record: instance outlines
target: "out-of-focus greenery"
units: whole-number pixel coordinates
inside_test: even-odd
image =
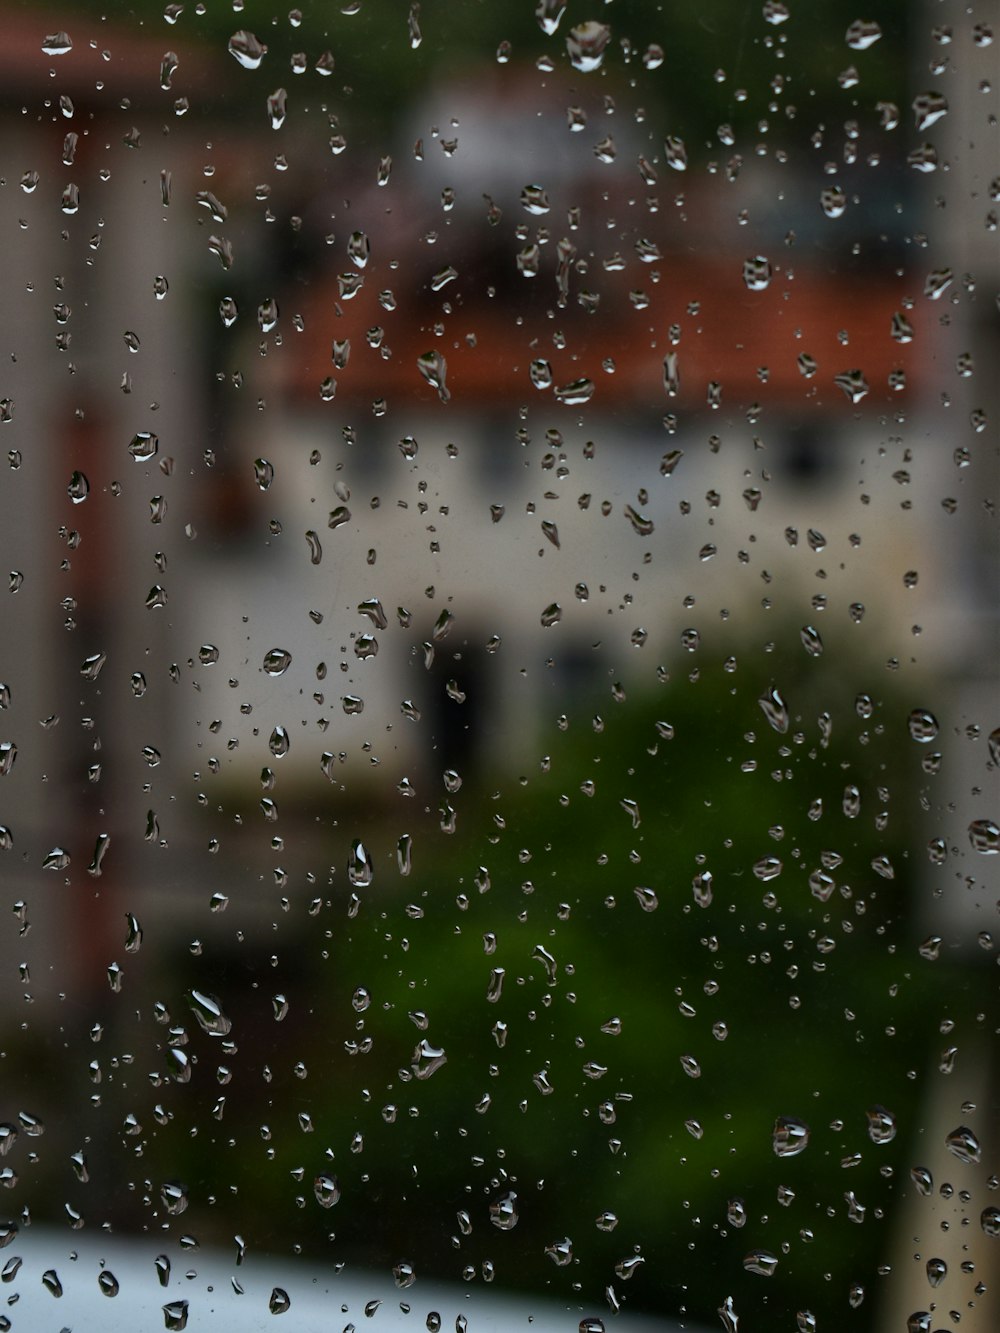
[[[889,688],[866,704],[849,672],[805,655],[756,653],[728,673],[714,652],[691,677],[688,662],[650,691],[578,704],[553,697],[569,724],[539,742],[539,770],[522,782],[500,775],[457,794],[458,832],[417,841],[413,874],[404,880],[388,869],[395,831],[368,817],[377,874],[352,918],[346,883],[324,891],[324,905],[270,961],[266,939],[226,963],[215,949],[180,966],[171,983],[217,990],[231,1018],[240,1053],[230,1060],[188,1021],[197,1066],[191,1084],[152,1092],[170,1117],[143,1137],[143,1175],[189,1183],[193,1207],[177,1226],[208,1240],[213,1234],[212,1197],[230,1219],[235,1191],[249,1244],[386,1267],[403,1259],[450,1278],[492,1262],[498,1281],[598,1301],[606,1282],[641,1306],[713,1322],[719,1301],[731,1291],[741,1312],[787,1317],[807,1307],[823,1322],[847,1309],[844,1276],[872,1291],[919,1132],[922,1082],[940,1019],[983,1006],[976,974],[919,957],[912,913],[925,887],[910,856],[909,818],[922,751],[906,734],[907,702]],[[794,1159],[775,1156],[772,1133],[777,1116],[797,1116],[811,1127],[810,1146]],[[785,735],[771,729],[756,700],[777,681],[792,715]],[[865,1114],[880,1105],[895,1114],[899,1132],[890,1144],[872,1143]],[[448,1061],[426,1080],[411,1077],[420,1038],[445,1051]],[[337,1175],[343,1198],[329,1213],[318,1208],[311,1182],[322,1171]],[[491,1225],[489,1205],[513,1190],[521,1219],[509,1233]],[[742,1257],[758,1247],[779,1258],[774,1279],[742,1272]],[[808,881],[825,861],[836,888],[822,903]],[[556,1268],[544,1247],[570,1237],[574,1263]],[[712,903],[696,905],[691,877],[712,872]],[[270,998],[279,989],[292,1004],[288,1021],[274,1023]],[[763,881],[753,869],[767,855],[781,860],[780,874]],[[615,1264],[638,1255],[645,1261],[627,1282],[616,1276]],[[727,1222],[727,1200],[745,1200],[746,1226]],[[873,1329],[874,1291],[851,1327]],[[215,1061],[233,1065],[232,1087],[214,1085]],[[845,786],[859,788],[860,814],[844,813]],[[505,969],[501,996],[487,995],[492,969]],[[620,1219],[609,1233],[594,1224],[604,1210]],[[643,910],[636,888],[655,893],[655,909]],[[826,746],[817,718],[826,711],[831,729]],[[220,1092],[227,1100],[220,1120],[210,1113]],[[621,800],[638,802],[636,827]]]

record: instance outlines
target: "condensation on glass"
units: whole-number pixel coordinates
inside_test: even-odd
[[[422,5],[81,3],[8,7],[0,50],[0,225],[4,250],[0,529],[6,582],[0,660],[0,1249],[4,1329],[309,1327],[466,1329],[917,1330],[996,1327],[1000,1217],[996,1017],[1000,724],[997,702],[997,48],[990,5],[797,3]]]

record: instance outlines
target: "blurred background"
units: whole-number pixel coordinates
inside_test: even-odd
[[[5,0],[1,55],[0,218],[4,245],[0,524],[7,575],[0,680],[0,830],[4,1216],[8,1223],[147,1236],[156,1251],[221,1246],[376,1271],[514,1288],[607,1316],[622,1305],[707,1328],[876,1330],[996,1327],[997,1148],[997,437],[997,52],[987,5],[795,3],[420,4],[79,4],[63,10]]]

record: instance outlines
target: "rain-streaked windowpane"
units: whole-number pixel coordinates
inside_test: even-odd
[[[996,12],[978,0],[651,3],[338,0],[41,4],[5,0],[0,48],[0,234],[4,252],[0,378],[0,597],[0,1330],[159,1329],[378,1328],[933,1333],[1000,1322],[997,989],[1000,720],[997,683],[998,152]]]

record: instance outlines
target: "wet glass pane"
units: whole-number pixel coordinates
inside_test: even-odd
[[[470,4],[369,0],[45,6],[6,0],[0,56],[0,231],[3,247],[0,532],[6,575],[0,679],[0,1298],[0,1329],[237,1329],[299,1328],[855,1330],[859,1333],[998,1326],[997,855],[1000,851],[997,583],[997,61],[991,5],[885,0],[863,12],[839,0]]]

